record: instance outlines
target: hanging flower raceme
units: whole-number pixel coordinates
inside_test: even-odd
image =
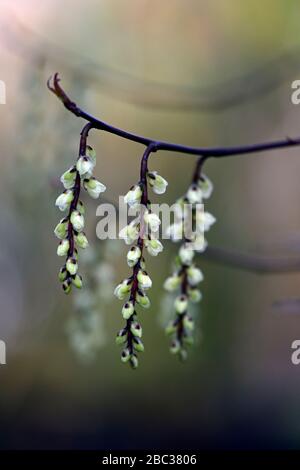
[[[127,254],[127,263],[129,267],[133,269],[132,275],[128,278],[122,281],[115,289],[114,293],[117,298],[121,300],[128,298],[125,302],[122,309],[122,316],[126,322],[125,327],[120,330],[116,338],[116,343],[124,346],[120,357],[123,363],[127,362],[135,369],[138,365],[138,361],[137,352],[144,352],[144,346],[142,340],[142,326],[137,320],[137,313],[136,309],[137,305],[144,308],[150,308],[150,301],[146,291],[152,287],[152,281],[146,270],[145,260],[142,254],[145,248],[151,256],[156,256],[163,250],[163,246],[157,238],[157,232],[159,231],[160,221],[159,217],[151,211],[151,206],[147,196],[147,182],[151,186],[154,192],[161,194],[165,192],[168,182],[155,172],[147,172],[143,181],[132,187],[124,198],[129,207],[135,207],[140,215],[136,218],[120,231],[119,237],[124,239],[125,243],[129,245],[133,244]]]
[[[174,302],[175,318],[166,326],[166,333],[172,337],[172,341],[170,351],[184,360],[187,356],[187,347],[193,343],[194,320],[188,312],[188,307],[190,302],[195,303],[199,302],[202,296],[198,286],[203,279],[202,271],[196,267],[194,260],[196,252],[202,252],[206,249],[207,245],[204,235],[216,221],[215,217],[203,209],[203,200],[210,197],[213,189],[212,182],[205,176],[201,174],[188,189],[187,193],[177,201],[176,212],[176,222],[168,228],[168,234],[173,241],[184,240],[179,249],[174,272],[171,276],[167,278],[164,284],[164,288],[169,292],[179,292]]]
[[[54,231],[55,234],[60,240],[57,250],[58,256],[65,256],[66,260],[59,273],[59,279],[66,294],[70,292],[73,285],[78,288],[82,288],[82,279],[78,272],[78,254],[77,247],[84,249],[88,246],[88,240],[83,230],[85,225],[84,214],[85,210],[82,202],[79,198],[82,185],[92,197],[95,198],[106,189],[104,185],[91,176],[96,163],[96,156],[95,152],[90,146],[86,146],[86,150],[85,155],[80,155],[77,160],[77,163],[64,173],[60,178],[65,190],[56,200],[56,205],[62,212],[68,210],[68,215],[59,222]]]

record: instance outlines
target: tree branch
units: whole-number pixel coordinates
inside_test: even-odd
[[[50,91],[54,93],[62,102],[69,111],[78,117],[82,118],[91,123],[93,128],[105,131],[131,141],[139,143],[148,147],[151,146],[153,152],[160,150],[169,151],[205,157],[205,159],[213,157],[217,158],[254,153],[273,150],[283,148],[298,146],[300,145],[300,138],[294,139],[287,137],[286,139],[244,146],[207,148],[195,147],[186,146],[169,142],[159,141],[128,132],[124,130],[113,126],[89,114],[76,105],[77,104],[71,100],[60,85],[60,79],[57,72],[53,78],[53,83],[51,86],[51,78],[48,80],[47,85]]]
[[[275,274],[295,272],[300,272],[300,257],[273,257],[261,255],[257,255],[241,252],[226,248],[215,246],[208,246],[205,252],[201,254],[201,257],[218,264],[223,264],[235,268],[259,274]]]

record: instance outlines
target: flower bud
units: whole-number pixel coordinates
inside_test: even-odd
[[[175,290],[179,287],[181,281],[181,277],[179,276],[176,273],[166,279],[164,283],[164,289],[170,292],[174,291]]]
[[[141,325],[137,322],[136,321],[132,323],[130,329],[133,335],[139,338],[143,337],[142,336],[142,329]]]
[[[148,172],[147,177],[150,187],[152,187],[154,193],[158,194],[162,194],[165,193],[168,183],[166,180],[155,171],[151,172]]]
[[[114,294],[118,299],[123,300],[128,293],[130,292],[132,284],[132,280],[130,279],[125,279],[121,283],[117,285],[114,291]]]
[[[117,345],[124,344],[126,342],[127,336],[127,332],[125,328],[122,328],[118,333],[116,337],[116,343]]]
[[[135,336],[133,342],[135,350],[139,352],[144,352],[144,345],[141,339]]]
[[[80,211],[74,210],[71,215],[70,220],[75,231],[80,232],[83,230],[84,226],[84,219],[83,215],[78,212]]]
[[[194,184],[192,185],[191,185],[187,192],[186,196],[188,200],[191,204],[201,203],[202,199],[202,192],[198,185]]]
[[[191,242],[193,250],[200,253],[204,252],[207,247],[207,241],[206,241],[203,233],[198,233],[193,241]]]
[[[69,278],[63,282],[62,287],[64,291],[65,294],[69,294],[71,291],[71,287],[72,287],[70,278]]]
[[[58,277],[60,282],[64,282],[66,279],[68,275],[67,271],[65,267],[62,267],[59,272]]]
[[[177,313],[181,314],[185,312],[188,306],[188,300],[186,295],[181,295],[175,299],[174,306]]]
[[[200,210],[196,212],[196,227],[197,231],[204,232],[208,231],[212,225],[216,222],[216,218],[211,214],[209,212],[205,212],[202,210]]]
[[[77,272],[78,268],[78,264],[75,258],[73,257],[69,257],[67,260],[66,264],[66,268],[68,272],[72,275],[75,275]]]
[[[134,370],[135,369],[138,367],[138,360],[137,356],[133,354],[130,359],[130,364]]]
[[[76,167],[81,177],[90,176],[91,176],[92,173],[94,168],[94,165],[92,161],[89,157],[85,155],[86,156],[80,156],[77,161]]]
[[[194,338],[190,335],[184,335],[183,340],[186,345],[190,345],[190,346],[194,344]]]
[[[134,306],[132,301],[129,301],[125,303],[122,309],[122,315],[125,320],[128,320],[134,313]]]
[[[75,236],[75,240],[77,244],[80,248],[84,249],[89,245],[88,240],[84,232],[80,232],[76,235]]]
[[[128,362],[131,356],[130,352],[128,348],[126,348],[122,351],[121,356],[121,361],[124,363]]]
[[[73,166],[63,174],[60,179],[61,183],[63,184],[66,189],[70,189],[74,186],[76,175],[76,168],[77,167]]]
[[[81,289],[82,287],[82,277],[80,275],[76,274],[75,277],[72,278],[72,283],[76,288]]]
[[[174,334],[175,333],[177,328],[176,326],[176,322],[174,321],[170,321],[166,327],[165,329],[165,333],[168,335]]]
[[[137,276],[138,284],[139,282],[139,287],[143,289],[147,289],[151,288],[152,284],[152,280],[151,279],[146,272],[146,271],[139,270]]]
[[[133,243],[138,239],[139,235],[139,229],[136,223],[136,221],[132,221],[129,225],[125,226],[119,233],[119,238],[124,240],[127,245],[129,245]]]
[[[155,239],[150,239],[152,240],[145,240],[145,246],[147,249],[148,253],[152,256],[157,256],[162,250],[163,252],[163,246],[161,242],[159,240]]]
[[[124,202],[130,206],[130,207],[135,205],[136,204],[141,202],[142,192],[141,186],[139,184],[132,186],[132,187],[124,197]]]
[[[182,245],[179,250],[179,257],[183,265],[190,265],[192,261],[194,256],[194,252],[192,248],[192,244],[186,243]]]
[[[86,148],[86,156],[88,156],[93,163],[95,167],[96,164],[96,151],[89,145],[87,145]]]
[[[141,256],[141,251],[139,247],[138,246],[134,246],[128,251],[127,256],[127,263],[129,267],[134,267],[140,258]]]
[[[200,290],[199,290],[195,288],[189,288],[188,291],[189,300],[194,303],[198,303],[202,298],[202,294],[201,294]]]
[[[193,331],[194,329],[194,322],[191,316],[187,315],[185,315],[183,319],[183,324],[184,328],[185,328],[189,331]]]
[[[68,224],[68,220],[65,218],[58,223],[54,230],[54,233],[58,239],[64,239],[65,238],[67,234]]]
[[[84,180],[84,187],[87,191],[90,196],[94,199],[97,199],[102,192],[106,191],[106,186],[94,178],[92,176],[92,178]]]
[[[149,226],[151,232],[156,232],[160,229],[159,228],[161,222],[157,214],[151,213],[147,210],[146,210],[144,214],[144,219],[145,223]]]
[[[69,250],[70,244],[68,239],[63,239],[59,244],[57,250],[57,255],[60,256],[66,256]]]
[[[177,340],[173,340],[171,344],[170,351],[172,354],[176,354],[180,351],[181,347],[180,342]]]
[[[74,195],[72,190],[69,189],[65,191],[57,197],[55,204],[61,211],[65,211],[70,205],[73,199]]]
[[[79,200],[77,204],[76,210],[81,214],[84,215],[85,211],[84,205],[82,201]]]
[[[143,270],[147,269],[146,268],[145,258],[143,256],[140,260],[140,268]]]
[[[201,270],[192,265],[187,269],[188,281],[191,286],[195,286],[196,285],[204,279],[203,275]]]
[[[136,295],[136,301],[141,307],[145,308],[149,308],[150,306],[150,300],[148,296],[140,290],[139,289]]]
[[[208,199],[211,195],[213,190],[213,185],[206,175],[202,174],[198,181],[198,185],[201,190],[202,194],[202,196],[204,199]]]

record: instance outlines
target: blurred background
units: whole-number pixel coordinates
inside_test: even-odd
[[[162,285],[170,270],[177,246],[167,242],[159,259],[148,259],[147,264],[154,282],[151,310],[141,312],[146,351],[136,372],[121,364],[114,338],[123,322],[120,313],[121,303],[111,295],[115,284],[127,274],[126,246],[122,242],[104,243],[95,238],[97,202],[88,201],[88,230],[92,248],[79,262],[87,285],[82,295],[63,296],[56,276],[62,260],[56,256],[57,241],[52,232],[61,215],[53,204],[61,189],[58,178],[76,159],[82,121],[69,114],[46,87],[46,79],[58,71],[70,96],[86,110],[119,127],[159,139],[198,146],[240,145],[299,135],[299,108],[291,103],[291,82],[300,78],[299,1],[177,0],[166,2],[155,0],[73,0],[57,1],[16,0],[0,2],[0,77],[7,85],[7,105],[0,105],[1,126],[0,243],[0,338],[7,344],[7,365],[0,367],[0,449],[143,449],[299,448],[300,428],[299,390],[300,370],[291,363],[291,342],[300,338],[300,272],[257,274],[199,257],[197,262],[205,274],[201,310],[197,311],[199,339],[184,365],[168,353],[169,344],[161,324],[168,313]],[[209,245],[269,256],[300,256],[300,148],[208,161],[205,171],[216,187],[206,208],[217,217],[217,223],[208,235]],[[98,153],[96,176],[109,187],[104,197],[114,201],[138,180],[141,146],[104,133],[92,132],[89,141]],[[196,158],[169,153],[159,153],[152,156],[149,167],[160,172],[170,183],[163,202],[174,202],[188,187]],[[274,308],[274,302],[284,300],[293,308]]]

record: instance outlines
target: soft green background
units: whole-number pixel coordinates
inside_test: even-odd
[[[46,78],[58,70],[72,98],[92,113],[117,126],[160,139],[201,146],[236,145],[299,135],[299,109],[290,102],[292,80],[299,79],[300,64],[296,57],[279,60],[282,52],[299,49],[299,2],[282,0],[121,0],[13,1],[1,2],[0,78],[7,84],[7,105],[0,105],[1,130],[0,243],[0,338],[7,342],[7,366],[0,366],[0,448],[241,448],[299,448],[300,426],[299,398],[300,370],[290,360],[292,341],[300,336],[300,315],[272,309],[272,303],[279,299],[298,298],[300,274],[258,275],[199,260],[205,275],[200,321],[203,339],[193,350],[184,366],[168,354],[168,343],[158,321],[163,281],[168,274],[175,247],[168,244],[159,258],[148,260],[149,271],[154,280],[151,311],[141,311],[146,351],[141,357],[141,367],[133,372],[119,362],[119,350],[114,343],[115,332],[121,327],[120,302],[113,298],[103,310],[103,344],[92,362],[81,361],[71,348],[65,332],[67,319],[75,315],[72,297],[63,297],[56,277],[59,266],[53,229],[60,215],[54,206],[60,175],[76,158],[81,121],[65,111],[60,103],[45,89]],[[296,254],[300,249],[299,175],[300,169],[299,148],[268,153],[208,161],[206,171],[216,187],[207,207],[219,220],[207,237],[212,244],[271,255]],[[109,187],[105,197],[115,200],[137,181],[142,147],[111,135],[92,132],[90,141],[97,151],[97,177]],[[177,109],[163,110],[157,106],[133,105],[132,101],[165,101],[169,84],[200,88],[207,103],[213,103],[222,94],[247,91],[266,78],[267,82],[265,93],[222,109],[210,107],[189,112]],[[170,183],[164,202],[172,202],[187,189],[193,169],[195,157],[159,152],[151,158],[150,167],[162,173]],[[120,257],[114,261],[116,282],[128,272],[125,259],[126,247],[122,245]],[[89,201],[88,214],[91,239],[96,229],[95,202]],[[259,67],[263,70],[246,81],[234,81]],[[154,83],[149,87],[128,79],[127,75]],[[278,78],[281,85],[272,91],[266,89]],[[98,253],[105,248],[96,239],[93,246]],[[182,91],[178,91],[171,100],[182,100]],[[101,66],[111,68],[106,76]],[[263,66],[275,60],[275,67]]]

